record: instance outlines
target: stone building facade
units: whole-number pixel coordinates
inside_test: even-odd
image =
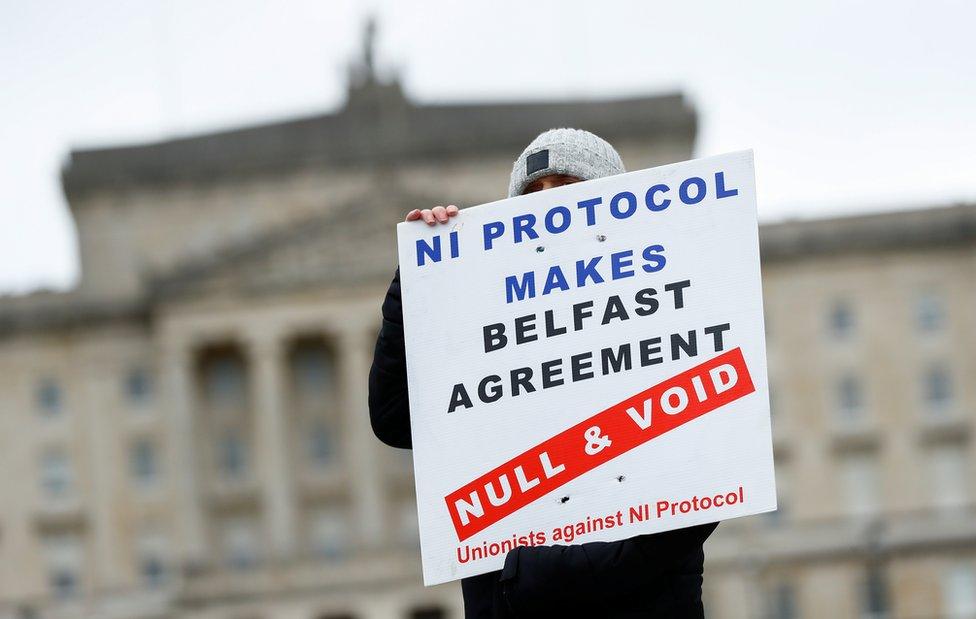
[[[760,230],[779,511],[770,515],[723,523],[708,546],[709,603],[715,617],[754,617],[959,618],[976,616],[976,450],[973,436],[976,417],[976,205],[957,206],[850,218],[769,225]]]
[[[73,152],[62,181],[77,227],[83,276],[74,291],[2,299],[0,312],[0,617],[285,619],[461,617],[457,584],[422,588],[410,455],[381,445],[371,434],[366,407],[366,381],[382,298],[395,266],[394,224],[411,208],[450,203],[472,205],[504,197],[512,159],[536,133],[553,126],[585,126],[616,144],[632,170],[692,157],[697,116],[680,94],[620,100],[461,105],[415,105],[395,83],[379,83],[368,62],[353,73],[347,102],[337,113],[151,144]],[[772,515],[724,523],[708,545],[706,602],[714,617],[964,617],[976,612],[976,456],[973,445],[976,390],[976,206],[962,205],[865,217],[768,225],[761,232],[781,511]]]

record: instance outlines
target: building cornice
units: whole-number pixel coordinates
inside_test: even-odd
[[[802,221],[791,221],[760,225],[761,258],[765,263],[853,253],[899,251],[960,246],[976,247],[976,204],[957,204],[949,206]]]
[[[442,161],[516,153],[539,132],[556,126],[580,126],[613,141],[639,140],[648,144],[677,138],[690,144],[698,130],[696,113],[680,92],[624,99],[466,104],[414,104],[400,92],[399,86],[377,84],[351,91],[346,105],[337,112],[138,145],[73,150],[62,172],[62,185],[72,209],[81,206],[85,194],[103,188],[115,189],[140,186],[162,186],[181,181],[213,180],[218,177],[292,171],[306,166],[340,169],[354,167],[398,166],[419,161]]]

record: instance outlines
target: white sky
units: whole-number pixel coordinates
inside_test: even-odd
[[[644,0],[459,2],[450,0],[327,1],[99,0],[72,2],[0,0],[0,292],[71,286],[78,272],[73,224],[61,193],[57,173],[70,147],[152,139],[331,110],[342,101],[346,63],[358,53],[362,21],[369,11],[379,15],[379,65],[400,68],[408,95],[422,102],[616,96],[680,89],[689,96],[702,116],[697,155],[756,148],[761,216],[764,220],[944,204],[976,198],[976,3],[946,0],[697,2]]]

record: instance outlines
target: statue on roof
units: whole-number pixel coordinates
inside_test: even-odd
[[[396,74],[391,74],[385,79],[380,79],[377,67],[376,55],[377,35],[378,31],[377,18],[371,14],[364,23],[360,55],[349,66],[349,98],[346,105],[355,102],[386,100],[388,103],[402,100],[403,96]]]
[[[353,88],[361,88],[374,85],[379,83],[376,68],[376,53],[377,21],[375,17],[371,15],[367,19],[363,29],[361,48],[361,55],[351,63],[349,72],[350,84]]]
[[[376,41],[377,25],[375,16],[371,15],[367,20],[364,28],[363,45],[362,51],[363,65],[366,71],[368,81],[375,81],[376,74],[375,69],[375,47]]]

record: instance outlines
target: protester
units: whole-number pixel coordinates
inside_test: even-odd
[[[502,570],[462,579],[465,614],[470,619],[517,617],[577,616],[606,617],[704,617],[701,595],[703,578],[703,544],[717,525],[709,524],[617,541],[517,548],[507,554]],[[538,136],[515,161],[508,191],[509,197],[626,172],[617,150],[593,133],[575,129],[553,129]],[[411,448],[410,424],[399,273],[398,268],[382,305],[383,320],[369,377],[369,405],[372,427],[377,437],[392,447]],[[410,210],[405,221],[422,221],[431,226],[446,223],[459,212],[455,205]],[[449,319],[450,308],[444,308],[444,315],[428,317],[433,321]]]

